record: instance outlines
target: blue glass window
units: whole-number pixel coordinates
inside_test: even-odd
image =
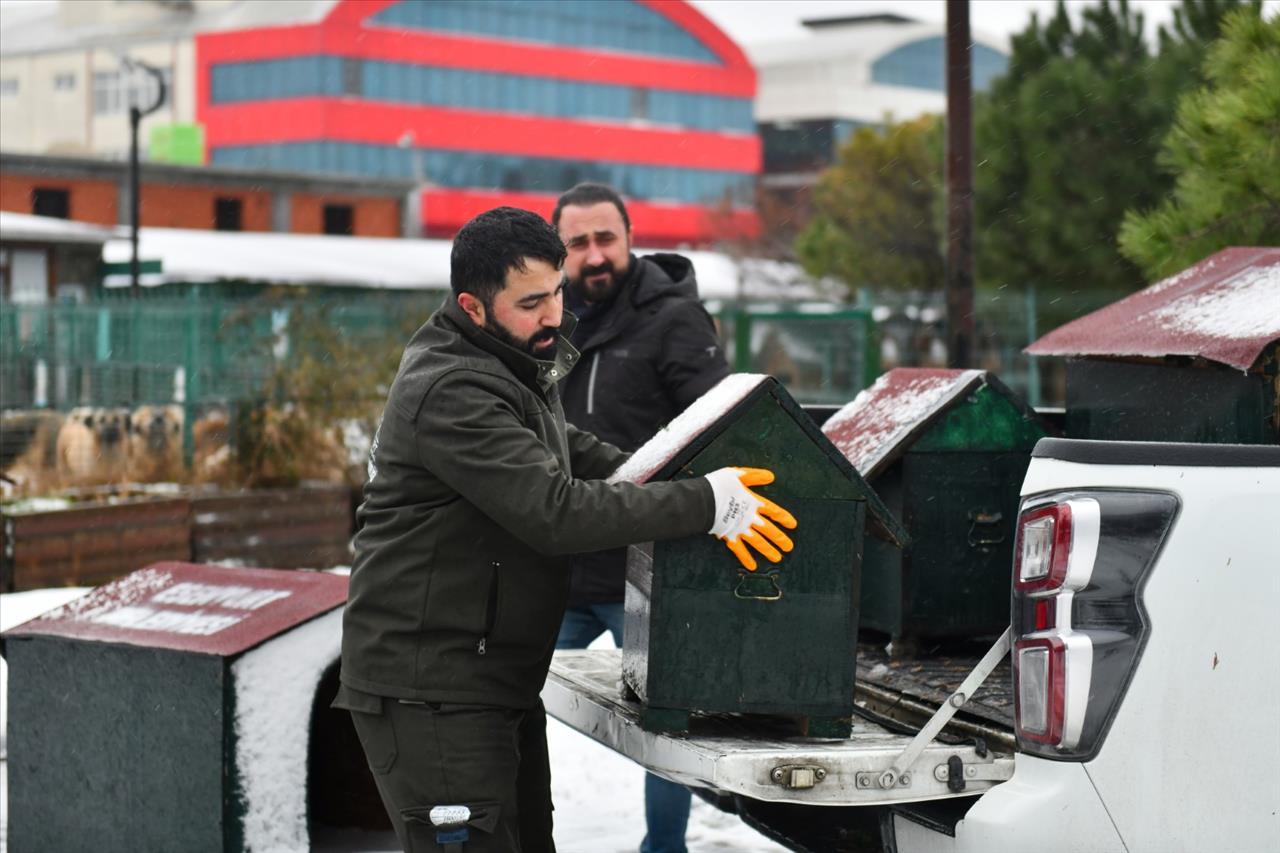
[[[945,92],[946,79],[945,68],[945,40],[939,36],[908,43],[886,54],[872,64],[871,82],[891,85],[906,86]],[[1006,71],[1008,59],[1005,55],[984,45],[974,43],[971,56],[974,91],[985,91],[993,79]]]
[[[721,64],[719,58],[694,36],[658,12],[630,0],[438,0],[404,0],[373,15],[367,22],[378,26],[473,34],[493,38],[546,43],[575,48],[617,50],[641,54]]]
[[[754,132],[751,99],[427,66],[371,60],[362,62],[362,73],[353,73],[353,61],[331,56],[308,56],[216,65],[212,69],[211,97],[213,103],[229,103],[315,95],[344,95],[344,76],[360,80],[360,96],[373,100],[591,120],[623,121],[638,120],[664,126],[747,133]]]
[[[631,197],[648,200],[708,204],[717,204],[727,197],[734,205],[749,206],[753,200],[754,175],[747,173],[660,166],[433,149],[420,149],[426,179],[442,187],[557,193],[581,181],[596,181],[610,184]],[[401,178],[413,176],[413,153],[399,147],[327,141],[215,147],[210,154],[212,162],[219,165],[299,171],[330,172]]]

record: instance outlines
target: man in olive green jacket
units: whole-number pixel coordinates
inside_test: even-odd
[[[712,531],[740,554],[745,541],[776,562],[792,543],[769,519],[794,528],[794,518],[746,487],[765,481],[729,467],[702,478],[642,485],[604,482],[627,455],[565,423],[557,386],[579,356],[560,334],[573,319],[562,315],[564,245],[549,224],[528,211],[502,207],[474,218],[457,234],[451,254],[452,297],[408,342],[373,443],[344,618],[341,686],[334,706],[349,709],[385,805],[405,849],[457,851],[554,851],[544,713],[539,700],[569,590],[565,555]]]

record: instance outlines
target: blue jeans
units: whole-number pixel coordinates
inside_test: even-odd
[[[556,644],[556,649],[584,649],[593,641],[607,630],[611,633],[615,646],[621,649],[623,642],[624,607],[620,601],[615,603],[592,604],[581,607],[571,607],[566,609]]]
[[[691,804],[691,793],[688,788],[668,781],[652,774],[647,774],[645,781],[645,812],[647,833],[640,847],[641,853],[686,853],[685,836]],[[556,649],[582,649],[607,630],[611,633],[616,646],[622,648],[624,615],[624,605],[620,602],[572,607],[566,610],[556,645]]]

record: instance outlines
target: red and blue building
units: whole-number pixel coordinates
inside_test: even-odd
[[[474,214],[498,205],[520,206],[548,215],[558,193],[582,180],[610,183],[625,195],[638,241],[647,246],[702,244],[733,234],[754,234],[760,226],[752,205],[762,151],[752,112],[757,75],[741,49],[697,10],[682,0],[339,0],[319,21],[197,35],[197,120],[205,126],[206,162],[218,165],[426,180],[420,211],[424,234],[449,237]]]

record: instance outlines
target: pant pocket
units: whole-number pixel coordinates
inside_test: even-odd
[[[382,712],[374,713],[364,711],[350,710],[352,719],[370,769],[374,774],[384,775],[390,771],[395,764],[398,754],[396,735],[390,716]]]
[[[502,813],[501,804],[494,802],[426,805],[402,809],[400,815],[405,829],[406,853],[455,853],[512,853],[518,849],[516,840],[500,825]]]

